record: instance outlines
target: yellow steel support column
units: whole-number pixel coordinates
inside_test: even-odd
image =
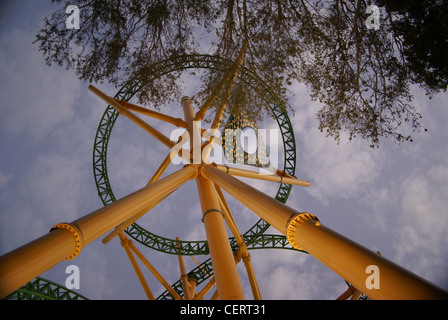
[[[141,119],[133,113],[129,111],[113,98],[104,93],[92,85],[87,88],[111,106],[115,108],[118,112],[133,122],[160,142],[170,148],[173,148],[176,144],[175,142],[170,140],[169,138],[147,123]],[[189,154],[186,150],[182,150],[182,157],[186,159],[190,158]]]
[[[186,272],[185,263],[182,255],[178,253],[178,259],[180,271],[181,280],[184,294],[184,299],[187,300],[192,300],[192,298],[188,276]],[[176,240],[180,242],[180,238],[176,237]],[[178,249],[180,245],[180,243],[179,242],[177,245]]]
[[[213,277],[204,287],[194,298],[194,300],[200,300],[212,289],[215,284],[215,278]]]
[[[221,208],[224,215],[225,220],[235,239],[239,248],[239,253],[244,263],[247,272],[253,295],[255,300],[260,300],[262,299],[251,261],[251,258],[248,250],[247,245],[239,231],[231,213],[224,196],[220,188],[215,185],[215,188],[219,198]]]
[[[188,282],[190,286],[190,293],[191,299],[193,299],[199,294],[196,291],[196,289],[198,282],[195,278],[190,278],[189,277]]]
[[[131,225],[155,207],[172,193],[176,190],[174,190],[169,193],[168,193],[161,198],[154,202],[148,207],[142,210],[135,215],[120,224],[112,231],[102,239],[103,244],[107,244],[109,242],[119,234],[117,233],[123,232]]]
[[[354,292],[357,291],[354,287],[350,285],[345,292],[340,295],[336,300],[346,300],[353,295]]]
[[[177,127],[181,127],[186,128],[186,125],[185,121],[179,118],[175,118],[155,111],[139,106],[130,103],[126,101],[122,101],[117,99],[113,99],[116,101],[125,108],[154,118],[174,125]]]
[[[220,210],[219,200],[212,182],[198,174],[196,180],[203,216],[202,220],[205,228],[212,263],[214,271],[219,298],[226,300],[233,300],[244,299],[244,294],[225,227],[223,215]],[[201,151],[201,136],[193,131],[199,129],[193,125],[194,113],[191,101],[187,96],[181,101],[185,119],[190,135],[190,141],[192,153],[195,154],[195,149]]]
[[[228,236],[225,227],[223,215],[220,209],[219,203],[213,183],[199,175],[196,180],[203,214],[203,221],[205,228],[210,251],[211,258],[214,271],[219,298],[225,300],[233,300],[244,299],[244,295],[238,273],[236,265],[230,245]]]
[[[194,164],[200,164],[202,160],[201,148],[202,142],[201,131],[198,125],[200,121],[194,121],[194,116],[195,116],[191,99],[188,97],[184,97],[182,100],[182,106],[185,120],[187,124],[187,130],[189,134],[190,140],[190,153],[193,158],[192,160]]]
[[[0,299],[12,292],[63,260],[73,258],[81,251],[82,247],[88,244],[149,206],[197,175],[197,167],[189,165],[182,169],[115,202],[68,224],[62,223],[55,226],[50,233],[39,238],[0,257]]]
[[[68,257],[75,249],[76,243],[73,236],[68,230],[62,229],[57,229],[31,242],[26,245],[0,257],[0,299],[2,299],[23,285],[61,261]]]
[[[129,246],[131,250],[132,250],[148,269],[165,288],[172,296],[175,300],[183,300],[180,296],[171,286],[162,276],[148,260],[137,248],[132,242],[129,242]]]
[[[147,184],[148,185],[158,180],[163,173],[167,168],[169,165],[171,161],[171,159],[170,152],[166,157],[162,163],[153,175]]]
[[[231,174],[229,175],[244,177],[276,182],[302,186],[306,187],[310,187],[310,181],[300,180],[294,177],[272,174],[263,174],[253,171],[237,168],[220,165],[214,165],[220,170],[224,172]]]
[[[121,244],[125,250],[126,253],[130,261],[145,292],[149,300],[155,300],[154,296],[151,291],[137,262],[129,246],[129,242],[133,242],[127,238],[124,234],[120,232],[118,235],[121,241]]]
[[[245,38],[241,49],[237,58],[230,68],[225,74],[206,101],[200,108],[200,109],[196,114],[194,120],[199,121],[204,119],[206,113],[216,99],[219,95],[220,91],[224,88],[226,84],[232,86],[233,86],[240,71],[245,57],[246,52],[249,46],[249,39]],[[228,83],[230,80],[230,84]]]
[[[448,299],[448,293],[414,274],[406,270],[392,262],[322,225],[314,215],[307,213],[301,213],[281,203],[248,185],[212,166],[206,166],[201,169],[202,174],[211,180],[249,208],[274,227],[288,237],[289,242],[295,247],[306,251],[350,283],[359,291],[365,293],[369,298],[376,299]],[[379,286],[375,288],[371,288],[368,283],[370,274],[368,271],[370,266],[374,266],[378,272]]]
[[[157,201],[152,203],[149,207],[142,210],[138,213],[132,217],[123,222],[119,225],[102,240],[103,244],[107,244],[109,242],[118,235],[119,232],[123,232],[126,229],[132,224],[139,219],[149,211],[151,210],[161,202],[172,193],[176,190],[174,190],[168,193]],[[148,183],[147,186],[154,182],[158,180],[169,164],[170,155],[168,155]]]

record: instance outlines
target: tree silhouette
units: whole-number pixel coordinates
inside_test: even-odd
[[[390,0],[386,2],[382,1],[378,3],[394,16],[394,33],[396,37],[402,41],[402,50],[412,71],[412,78],[415,83],[420,84],[426,89],[428,93],[435,93],[442,90],[446,90],[448,86],[448,42],[448,5],[447,1],[433,0],[407,1],[403,0]]]
[[[81,28],[68,30],[65,26],[66,15],[64,6],[45,19],[45,25],[35,38],[48,64],[56,63],[75,70],[80,79],[91,82],[107,81],[118,86],[135,76],[150,79],[149,66],[166,58],[204,51],[204,46],[211,53],[234,62],[240,53],[245,39],[249,39],[243,66],[250,69],[264,79],[283,102],[283,107],[288,109],[287,88],[295,80],[307,84],[312,98],[322,103],[322,108],[317,114],[319,129],[338,140],[343,132],[347,133],[350,140],[359,136],[369,141],[372,147],[379,146],[381,138],[390,136],[400,142],[412,140],[410,133],[421,129],[421,117],[412,104],[411,84],[419,84],[431,94],[447,89],[447,64],[446,60],[447,32],[432,34],[437,26],[448,27],[443,14],[446,10],[442,1],[392,1],[379,0],[375,2],[381,9],[380,29],[376,30],[366,28],[368,1],[322,0],[225,0],[207,1],[203,0],[149,1],[125,0],[78,0],[77,4],[81,13]],[[239,77],[227,95],[213,100],[213,108],[227,102],[229,113],[241,108],[253,120],[260,120],[269,110],[263,100],[263,87],[249,87]],[[159,106],[180,95],[179,79],[181,71],[146,81],[138,97],[140,102]],[[224,87],[230,88],[230,79],[218,86],[224,76],[221,71],[209,70],[203,76],[203,86],[195,99],[203,102],[211,93],[215,93]],[[60,5],[62,0],[52,0]]]

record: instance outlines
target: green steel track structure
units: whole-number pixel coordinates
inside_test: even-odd
[[[144,81],[148,81],[176,71],[191,69],[211,69],[226,72],[232,61],[211,55],[183,55],[168,59],[148,67],[148,72],[152,79],[132,79],[119,90],[114,97],[120,100],[129,101],[140,89]],[[95,139],[93,153],[93,168],[98,194],[104,205],[112,204],[116,199],[109,181],[107,169],[107,150],[111,132],[119,114],[113,107],[107,106],[98,127]],[[293,129],[288,116],[282,103],[263,80],[247,68],[243,68],[239,78],[251,87],[260,86],[267,92],[266,101],[278,124],[282,136],[284,149],[284,171],[294,177],[296,162],[296,153]],[[179,241],[159,236],[134,223],[125,232],[131,237],[143,245],[168,254],[195,255],[208,254],[208,249],[205,241],[180,241],[182,250],[178,250]],[[261,219],[242,235],[250,241],[256,241],[258,236],[262,236],[269,227],[268,223]],[[292,185],[280,183],[275,199],[285,204],[291,191]]]
[[[79,294],[60,285],[46,279],[39,277],[37,277],[14,292],[5,298],[5,300],[87,300],[87,298]]]
[[[261,236],[256,236],[255,240],[245,237],[243,238],[248,243],[248,250],[261,249],[284,249],[306,253],[305,251],[295,249],[290,245],[285,236],[279,235],[268,235],[264,234]],[[188,278],[192,278],[196,279],[198,285],[212,277],[214,273],[212,266],[211,259],[209,258],[188,273]],[[183,288],[181,280],[179,280],[173,284],[172,287],[180,296],[183,296]],[[157,297],[157,300],[175,300],[167,290]],[[239,249],[234,238],[230,238],[231,248],[234,251]]]

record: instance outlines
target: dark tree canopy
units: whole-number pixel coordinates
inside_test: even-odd
[[[394,34],[400,39],[402,47],[401,49],[412,72],[412,80],[416,83],[422,85],[429,93],[447,89],[448,85],[448,1],[432,0],[409,1],[403,0],[389,0],[388,2],[380,1],[380,5],[385,6],[394,15]]]
[[[381,8],[380,29],[367,29],[366,20],[369,15],[366,10],[371,1],[321,0],[174,0],[170,1],[158,0],[141,1],[135,0],[77,0],[81,15],[80,29],[66,29],[65,22],[67,15],[64,9],[70,4],[54,0],[61,8],[46,18],[44,27],[37,35],[36,41],[48,64],[56,63],[75,70],[80,79],[91,82],[107,81],[118,86],[135,76],[147,79],[151,76],[147,66],[173,56],[194,53],[210,53],[234,61],[241,50],[245,39],[250,39],[243,66],[254,71],[269,84],[287,108],[287,87],[295,80],[307,85],[312,98],[322,102],[322,108],[317,115],[320,129],[338,140],[342,132],[347,132],[350,139],[359,136],[369,141],[373,147],[379,145],[380,138],[391,136],[400,142],[412,139],[408,132],[421,130],[420,117],[412,104],[411,85],[418,84],[432,94],[446,89],[448,81],[447,62],[448,31],[446,1],[428,0],[423,1],[381,0],[373,1]],[[269,109],[263,104],[263,88],[250,88],[238,79],[230,96],[229,110],[241,108],[255,120],[259,120]],[[140,102],[160,106],[179,95],[179,72],[146,82],[139,94]],[[203,88],[195,99],[202,103],[223,76],[219,71],[209,70],[203,77]],[[215,106],[224,101],[215,99]]]

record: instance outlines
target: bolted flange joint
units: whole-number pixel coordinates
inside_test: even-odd
[[[200,165],[194,164],[188,164],[184,165],[184,169],[186,167],[190,167],[194,169],[195,171],[195,175],[191,178],[192,180],[196,178],[197,178],[197,176],[201,174],[200,169],[200,167],[198,170],[198,166]]]
[[[307,221],[312,221],[310,220],[316,221],[316,226],[320,225],[319,219],[314,215],[310,213],[304,212],[306,213],[300,213],[294,216],[288,221],[286,229],[286,234],[288,242],[295,248],[299,250],[304,250],[300,246],[296,240],[296,232],[299,226]]]
[[[50,231],[51,232],[58,229],[65,229],[71,232],[74,238],[75,242],[75,248],[71,255],[64,259],[66,260],[71,260],[78,256],[81,251],[83,246],[83,242],[82,233],[77,227],[71,224],[67,223],[59,223],[51,228]]]
[[[209,164],[201,164],[200,166],[199,164],[198,171],[198,175],[201,176],[206,179],[209,180],[207,176],[205,175],[204,168]]]

